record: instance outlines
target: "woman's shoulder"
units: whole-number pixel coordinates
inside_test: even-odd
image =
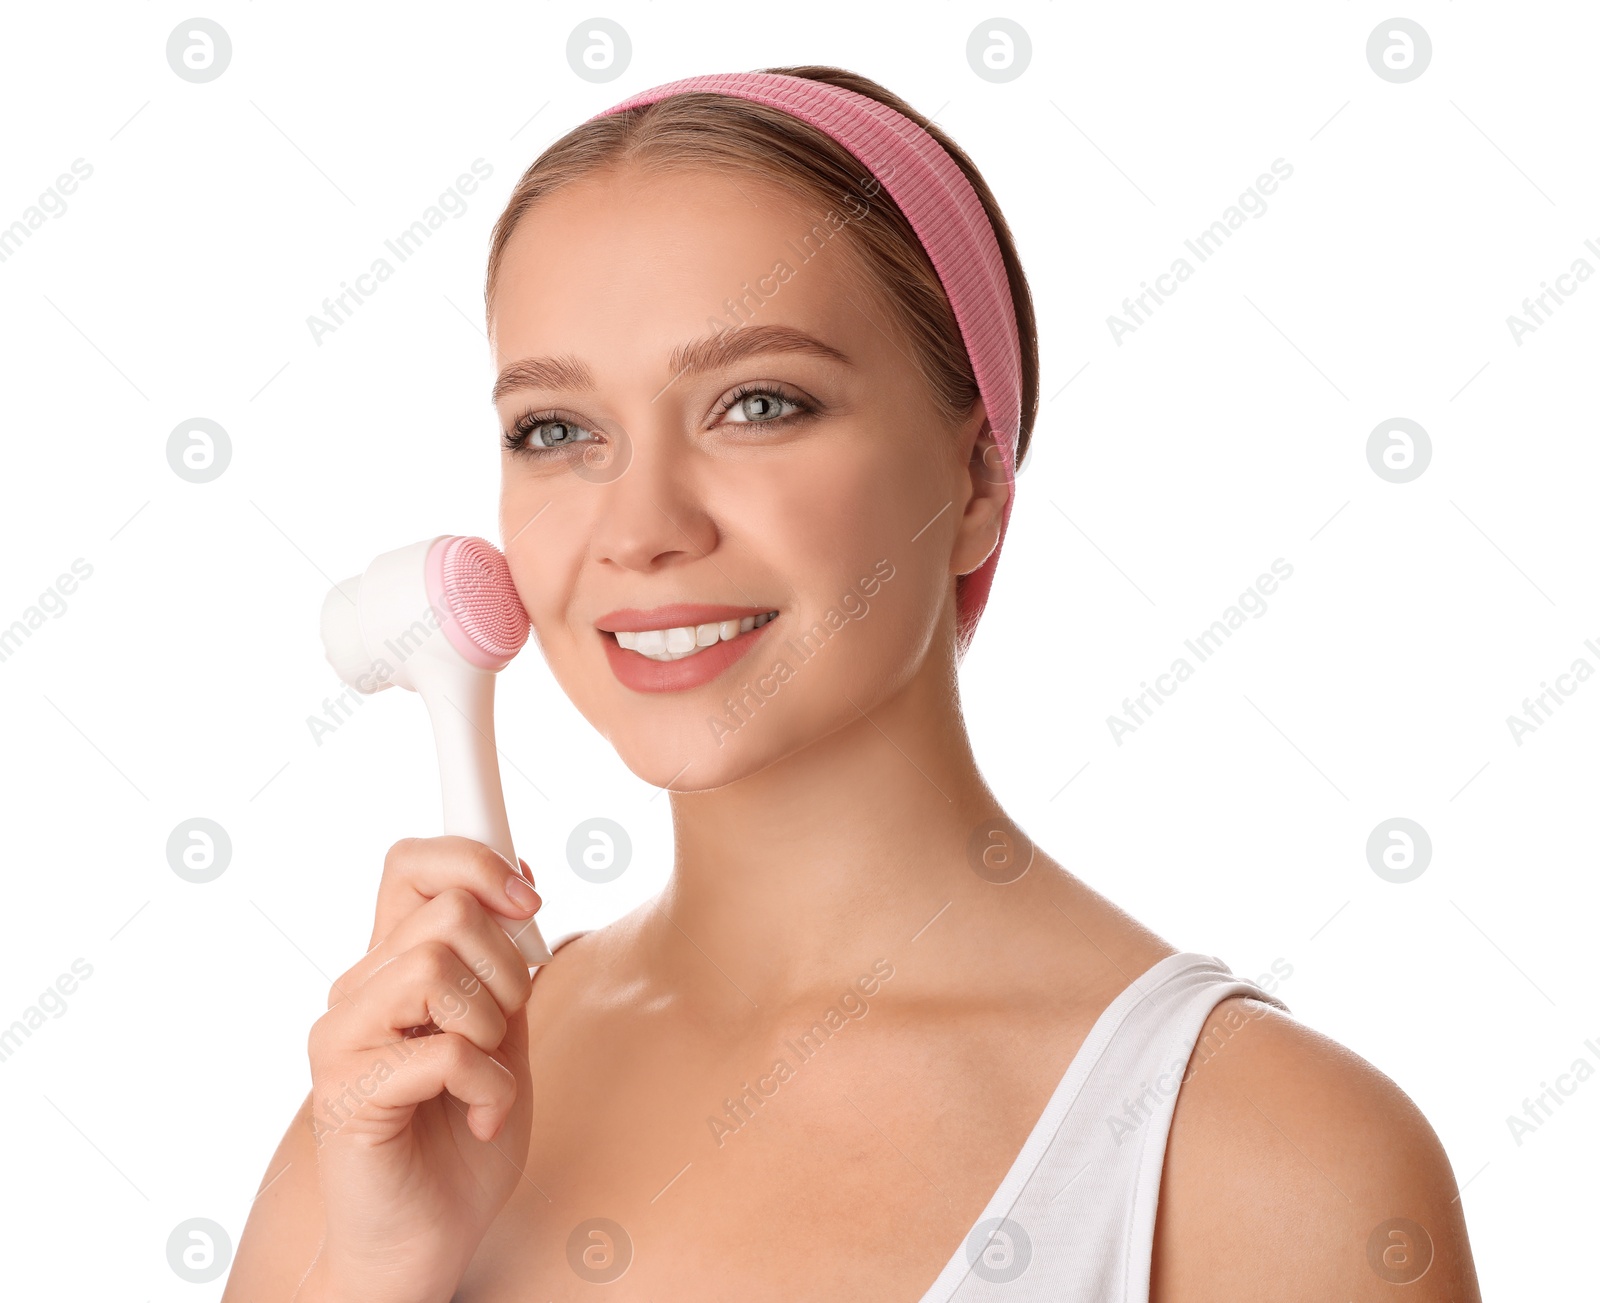
[[[1227,1297],[1242,1302],[1290,1297],[1386,1298],[1395,1284],[1410,1284],[1413,1303],[1472,1303],[1478,1299],[1456,1178],[1439,1139],[1417,1106],[1396,1083],[1358,1055],[1264,1001],[1242,996],[1221,1000],[1210,1013],[1176,1100],[1160,1187],[1150,1299],[1160,1303]],[[1224,1052],[1204,1054],[1209,1034]]]
[[[535,971],[535,979],[528,1003],[530,1034],[559,1014],[573,1013],[580,1017],[592,1017],[608,1005],[614,1005],[625,999],[630,979],[623,969],[631,967],[640,919],[648,904],[602,926],[591,928],[573,928],[547,937],[553,958]]]

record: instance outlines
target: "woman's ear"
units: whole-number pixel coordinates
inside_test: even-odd
[[[1010,493],[1005,472],[1004,454],[988,424],[981,399],[962,427],[959,444],[965,453],[964,503],[951,558],[951,574],[965,575],[981,567],[998,544],[1003,513]]]

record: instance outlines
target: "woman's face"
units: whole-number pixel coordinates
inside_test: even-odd
[[[559,190],[520,219],[497,275],[494,329],[500,427],[525,443],[503,454],[500,536],[539,645],[564,691],[641,779],[677,790],[709,790],[764,767],[858,719],[925,667],[956,575],[977,567],[993,547],[999,512],[974,502],[968,459],[982,407],[957,431],[938,413],[899,330],[847,255],[848,226],[867,211],[860,199],[814,221],[785,192],[744,174],[610,170]],[[640,630],[695,626],[697,651],[669,662],[621,646]],[[768,625],[743,632],[757,613],[776,612]]]

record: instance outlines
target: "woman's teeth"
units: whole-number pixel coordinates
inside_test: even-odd
[[[726,641],[764,625],[777,616],[776,610],[756,616],[746,616],[741,619],[664,629],[632,632],[620,630],[614,634],[620,646],[657,661],[671,661],[690,656],[721,641]]]

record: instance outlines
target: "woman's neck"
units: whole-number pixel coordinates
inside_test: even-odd
[[[746,778],[710,792],[671,794],[676,852],[673,875],[654,908],[642,918],[640,940],[656,966],[669,971],[674,985],[721,1007],[725,996],[734,1009],[783,1004],[855,979],[880,958],[926,971],[932,961],[967,949],[962,928],[975,908],[991,916],[998,905],[996,884],[980,875],[969,854],[976,830],[1002,812],[976,767],[950,676],[924,672],[901,692],[832,734]]]

